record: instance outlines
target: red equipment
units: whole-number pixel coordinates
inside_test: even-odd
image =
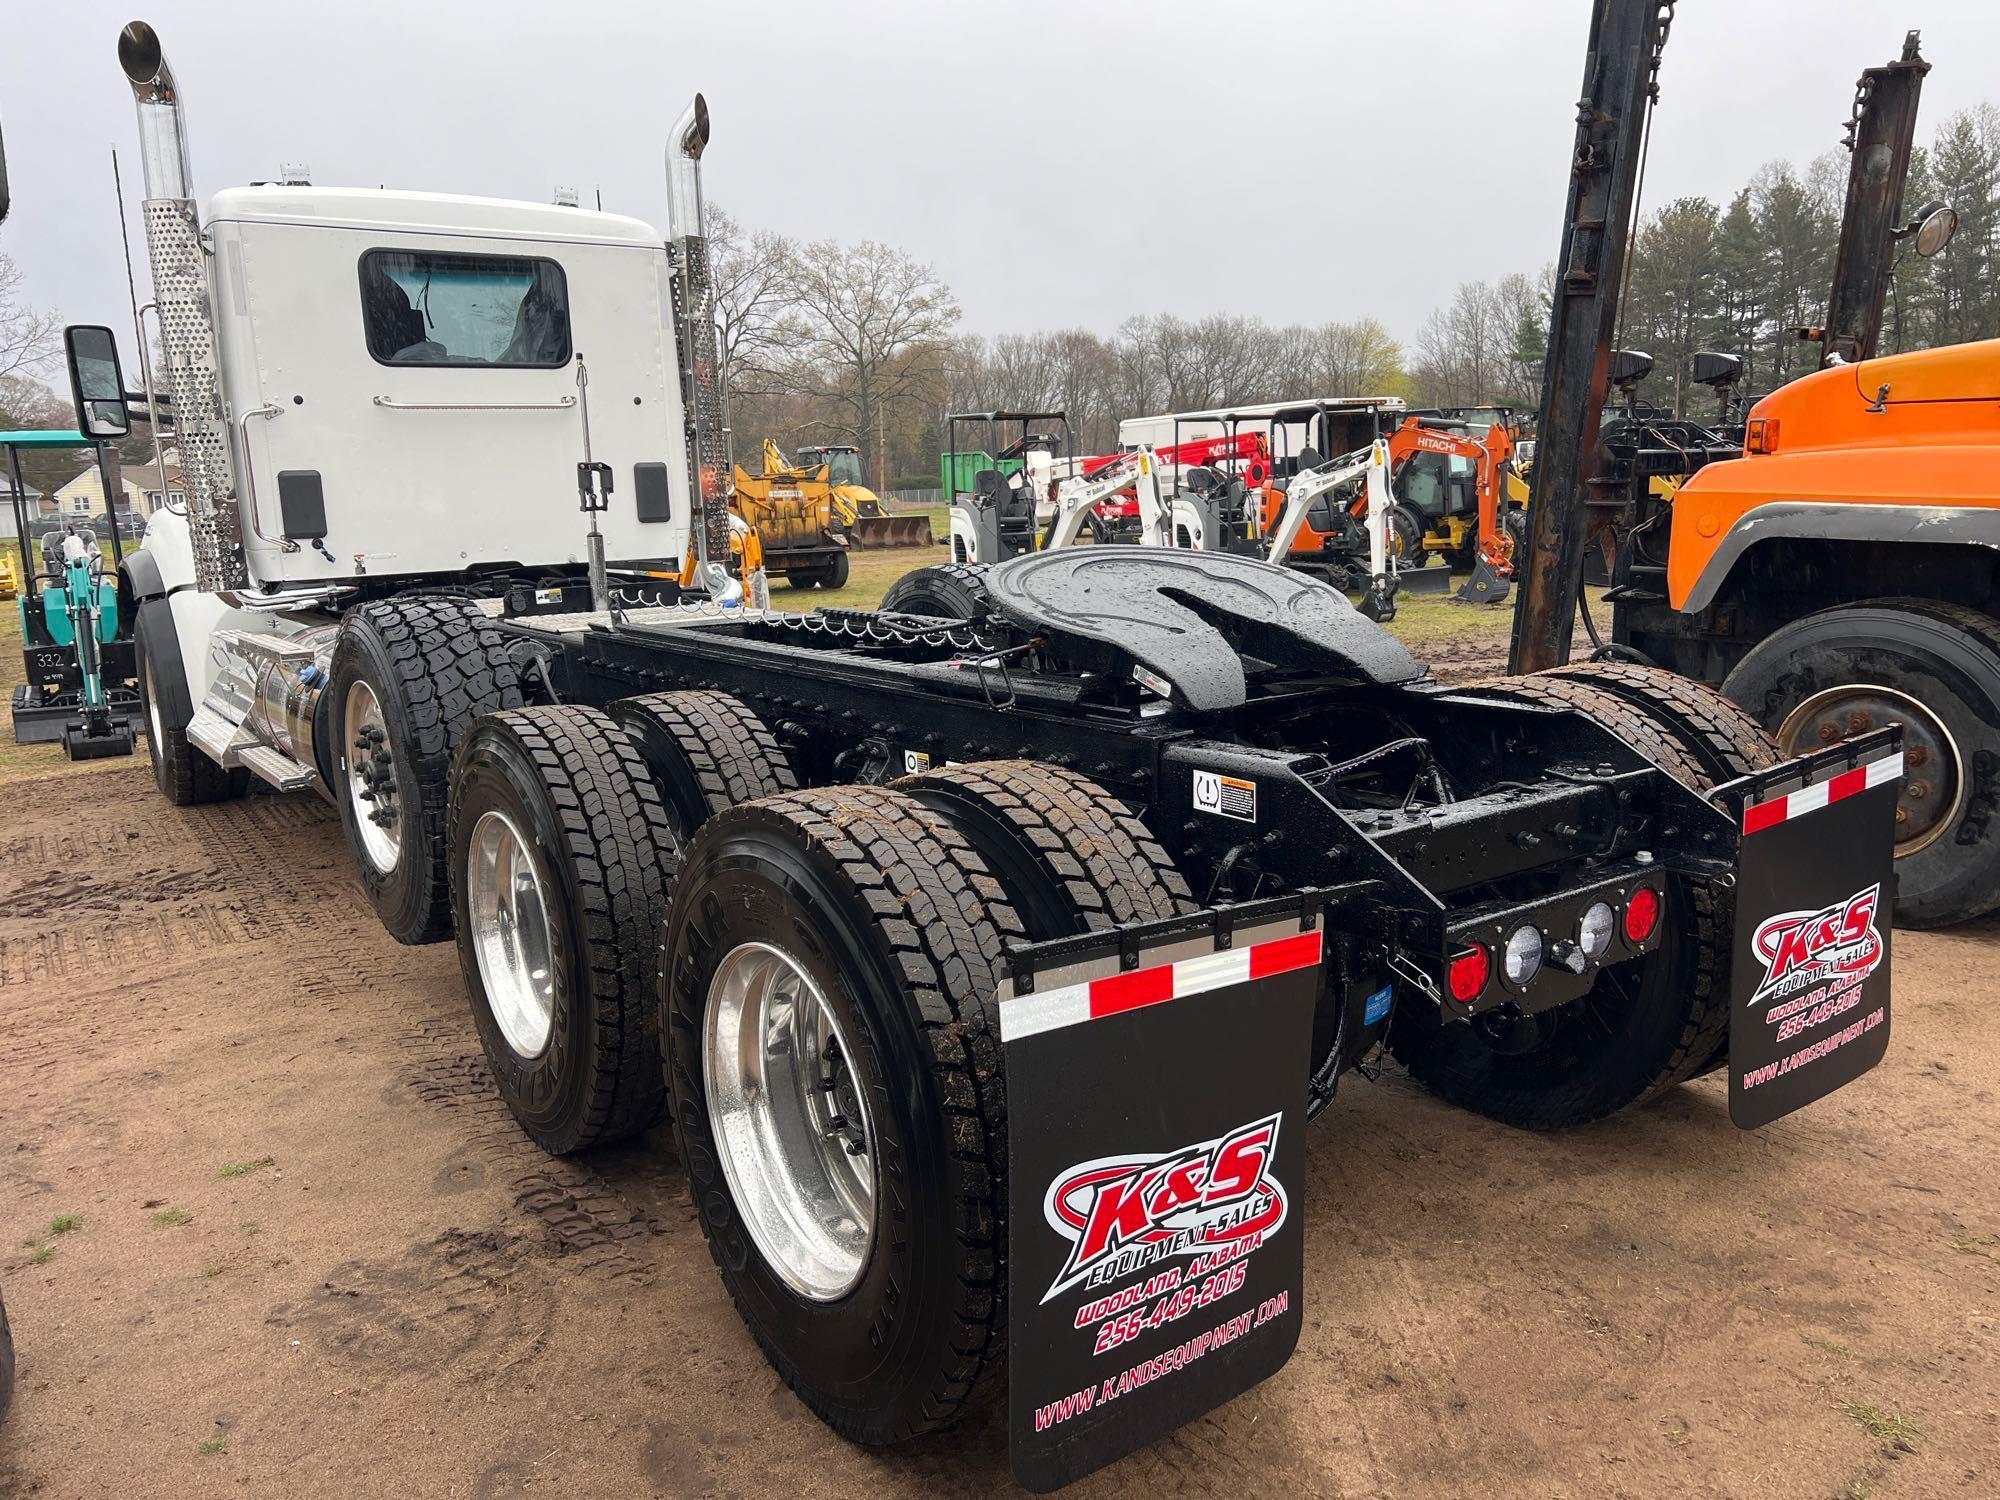
[[[1153,453],[1161,466],[1204,466],[1233,459],[1243,465],[1237,472],[1248,490],[1257,490],[1268,482],[1271,469],[1268,436],[1261,432],[1247,432],[1225,437],[1217,436],[1156,448]],[[1100,516],[1116,521],[1137,519],[1137,498],[1129,489],[1098,505]],[[1123,454],[1105,454],[1081,459],[1079,474],[1088,478],[1120,459]]]

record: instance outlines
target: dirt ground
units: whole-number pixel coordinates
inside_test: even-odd
[[[905,1450],[870,1454],[837,1441],[779,1385],[737,1321],[704,1248],[667,1135],[566,1163],[541,1156],[489,1088],[450,946],[400,949],[381,932],[352,877],[334,815],[309,795],[175,811],[154,794],[143,756],[82,773],[45,751],[0,788],[0,1276],[19,1346],[20,1392],[0,1436],[0,1496],[258,1495],[979,1496],[1010,1488],[997,1413]],[[1309,1139],[1307,1329],[1291,1365],[1247,1396],[1075,1488],[1076,1495],[1909,1497],[2000,1494],[2000,1012],[2000,921],[1897,937],[1894,1033],[1886,1062],[1855,1086],[1754,1136],[1732,1129],[1716,1079],[1605,1125],[1551,1138],[1516,1133],[1435,1104],[1398,1072],[1349,1079]]]

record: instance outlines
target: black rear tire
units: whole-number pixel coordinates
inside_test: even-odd
[[[1714,689],[1666,670],[1629,663],[1596,662],[1569,664],[1535,675],[1536,681],[1569,680],[1608,692],[1633,705],[1670,737],[1689,759],[1669,768],[1693,790],[1704,793],[1725,782],[1776,765],[1781,758],[1776,742],[1746,711]],[[1725,898],[1712,903],[1725,952],[1733,929],[1733,907]],[[1702,1072],[1721,1066],[1728,1052],[1728,1036],[1725,1028]],[[1495,685],[1503,692],[1509,679],[1497,679]]]
[[[1670,877],[1665,883],[1667,935],[1658,950],[1605,969],[1591,993],[1536,1017],[1443,1022],[1415,1007],[1399,1007],[1388,1038],[1391,1051],[1424,1087],[1455,1104],[1519,1128],[1550,1129],[1587,1123],[1652,1098],[1703,1071],[1726,1041],[1731,999],[1723,982],[1729,950],[1717,894],[1706,883]],[[1662,769],[1691,786],[1705,774],[1700,761],[1648,713],[1605,690],[1583,682],[1537,676],[1495,679],[1463,689],[1468,693],[1580,710]]]
[[[712,815],[751,800],[797,790],[799,781],[782,746],[760,716],[734,696],[714,691],[683,690],[618,700],[608,710],[642,755],[662,795],[676,839],[684,846]]]
[[[445,843],[449,767],[453,753],[473,721],[481,715],[521,706],[523,699],[516,669],[506,654],[503,639],[474,601],[455,597],[415,595],[363,603],[347,616],[334,650],[327,689],[333,741],[332,790],[361,882],[386,930],[400,943],[419,944],[442,940],[453,933]],[[374,755],[382,777],[371,810],[388,812],[398,820],[398,846],[386,869],[371,854],[361,828],[361,806],[350,792],[350,764],[361,758],[342,728],[346,706],[357,683],[365,683],[381,708],[387,740]]]
[[[1023,761],[993,761],[946,768],[899,780],[895,786],[945,817],[965,835],[1008,892],[1032,939],[1037,941],[1185,913],[1194,907],[1186,881],[1144,824],[1102,785],[1069,770]]]
[[[629,1137],[659,1121],[666,1093],[659,1058],[656,964],[675,844],[664,807],[638,750],[608,715],[594,708],[566,705],[518,709],[482,717],[473,723],[453,761],[448,864],[461,970],[483,1049],[500,1092],[523,1129],[544,1149],[558,1155]],[[474,833],[487,813],[499,814],[527,836],[552,943],[552,1014],[544,1047],[526,1055],[511,1043],[489,996],[469,906]]]
[[[1536,680],[1571,680],[1606,691],[1630,703],[1667,732],[1701,765],[1701,772],[1685,783],[1703,793],[1722,783],[1776,765],[1782,757],[1772,736],[1739,705],[1705,684],[1659,668],[1620,662],[1573,663],[1535,674]],[[1504,692],[1510,679],[1493,679],[1487,685]]]
[[[179,654],[166,601],[143,602],[138,609],[134,638],[135,665],[152,773],[159,790],[174,806],[189,806],[234,799],[245,794],[250,774],[246,768],[225,769],[189,743],[186,732],[195,708]]]
[[[1898,923],[1915,927],[1947,926],[2000,909],[2000,701],[2000,620],[1972,608],[1899,597],[1826,610],[1789,624],[1759,643],[1728,675],[1722,690],[1780,738],[1787,718],[1816,697],[1830,705],[1824,716],[1807,711],[1816,724],[1796,726],[1794,751],[1820,748],[1824,741],[1806,731],[1839,718],[1841,690],[1884,688],[1910,702],[1904,790],[1921,784],[1935,800],[1953,802],[1925,844],[1912,839],[1896,860]],[[1924,747],[1926,762],[1913,764],[1912,745]]]
[[[920,567],[901,577],[886,593],[879,608],[883,611],[969,621],[981,618],[990,610],[990,599],[983,580],[988,564],[953,563]]]
[[[703,1233],[738,1311],[784,1382],[839,1434],[867,1445],[899,1442],[952,1420],[1000,1357],[1005,1323],[1005,1098],[996,1001],[999,947],[1022,931],[995,878],[956,829],[912,799],[890,789],[850,787],[797,793],[720,813],[697,835],[679,875],[663,954],[662,995],[673,1130]],[[802,1296],[767,1260],[736,1198],[710,1113],[704,1033],[711,981],[729,955],[750,942],[775,946],[809,976],[852,1045],[844,1060],[867,1116],[876,1183],[896,1182],[894,1233],[881,1232],[886,1201],[877,1195],[876,1226],[851,1288],[830,1301]]]
[[[823,588],[830,590],[837,590],[846,586],[850,575],[850,564],[847,552],[843,550],[835,553],[822,568],[818,576],[818,581]]]

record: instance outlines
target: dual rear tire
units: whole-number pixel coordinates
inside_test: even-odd
[[[784,1381],[837,1432],[865,1444],[899,1442],[951,1420],[998,1357],[1005,1320],[1006,1093],[997,1014],[1000,951],[1005,941],[1070,935],[1189,909],[1188,889],[1142,824],[1101,786],[1071,772],[1017,762],[987,762],[911,777],[890,788],[850,787],[792,793],[717,815],[695,838],[680,873],[665,941],[661,1003],[674,1133],[704,1233],[737,1308]],[[815,1138],[866,1156],[868,1225],[841,1183],[840,1155],[827,1166],[810,1147]],[[741,1000],[745,965],[761,966],[768,1003],[754,1007]],[[803,1032],[814,1047],[778,1046],[801,1012],[828,1018]],[[754,1066],[762,1080],[747,1102],[736,1076]],[[789,1051],[792,1060],[772,1087],[772,1060]]]
[[[1511,1125],[1550,1130],[1588,1123],[1652,1098],[1719,1065],[1727,1053],[1730,997],[1726,983],[1731,942],[1730,897],[1704,881],[1675,877],[1666,882],[1668,941],[1653,953],[1604,969],[1591,993],[1540,1015],[1491,1014],[1472,1021],[1440,1022],[1415,1008],[1399,1011],[1388,1038],[1392,1052],[1420,1083],[1447,1101]],[[1612,664],[1579,665],[1531,676],[1489,679],[1465,690],[1479,696],[1584,713],[1669,775],[1698,792],[1777,761],[1776,747],[1746,714],[1711,689],[1656,669]]]
[[[617,702],[609,713],[578,707],[524,709],[482,717],[466,736],[453,769],[450,853],[460,953],[477,1025],[500,1090],[524,1128],[547,1149],[567,1152],[644,1129],[665,1105],[701,1228],[734,1303],[781,1377],[829,1426],[863,1444],[899,1442],[951,1420],[1000,1357],[1005,1320],[1006,1092],[997,1016],[1000,953],[1006,941],[1077,933],[1190,908],[1187,888],[1143,825],[1100,786],[1067,771],[1012,762],[956,767],[883,787],[799,791],[780,746],[750,709],[720,693],[674,693]]]
[[[690,839],[717,811],[797,785],[774,736],[750,710],[724,694],[680,691],[620,701],[611,712],[575,705],[524,708],[484,716],[470,726],[451,769],[448,864],[461,967],[480,1037],[498,1087],[520,1125],[545,1149],[558,1155],[630,1137],[657,1123],[665,1107],[656,994],[661,938],[678,868]]]

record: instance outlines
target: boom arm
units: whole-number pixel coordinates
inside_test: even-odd
[[[1225,437],[1210,437],[1151,449],[1156,460],[1161,465],[1202,466],[1226,459],[1236,459],[1247,463],[1260,458],[1268,458],[1269,445],[1267,436],[1259,431]],[[1081,471],[1088,478],[1127,455],[1111,454],[1083,459]]]
[[[1389,438],[1391,468],[1398,468],[1414,454],[1427,451],[1465,458],[1474,464],[1476,504],[1477,542],[1480,554],[1494,569],[1505,574],[1513,565],[1511,540],[1500,523],[1502,471],[1513,455],[1513,440],[1505,428],[1497,423],[1488,427],[1482,438],[1447,429],[1427,426],[1417,417],[1408,418]]]
[[[1152,544],[1169,541],[1158,483],[1157,462],[1154,450],[1142,446],[1135,450],[1107,457],[1101,465],[1082,478],[1058,482],[1055,486],[1056,513],[1042,547],[1046,550],[1072,544],[1098,504],[1128,487],[1135,489],[1139,504],[1142,542]]]
[[[1292,477],[1278,523],[1267,538],[1265,557],[1282,563],[1291,550],[1312,506],[1321,496],[1367,473],[1371,477],[1359,504],[1366,505],[1371,492],[1386,492],[1388,449],[1379,439],[1366,450],[1336,458]]]

